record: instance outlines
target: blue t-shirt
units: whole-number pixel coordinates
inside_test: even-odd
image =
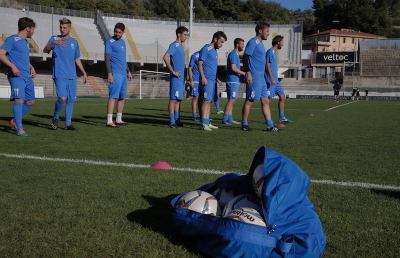
[[[178,78],[182,80],[184,79],[185,63],[185,53],[183,45],[178,42],[175,41],[170,44],[168,49],[167,52],[170,56],[171,64],[173,70],[178,72],[182,75]]]
[[[207,80],[213,80],[215,81],[217,77],[218,59],[218,54],[216,49],[210,44],[206,44],[200,51],[200,53],[199,60],[203,61],[203,66],[204,74]]]
[[[189,66],[192,67],[192,78],[194,82],[199,83],[200,79],[200,74],[198,68],[198,62],[200,54],[199,51],[198,51],[193,54],[192,55],[190,61]]]
[[[22,38],[17,35],[12,35],[7,38],[1,48],[7,52],[7,56],[11,63],[12,63],[17,67],[20,72],[20,77],[30,77],[30,71],[29,44],[26,38]],[[13,76],[10,68],[8,68],[8,76]]]
[[[47,44],[51,44],[55,41],[63,38],[65,42],[65,46],[57,45],[53,48],[52,52],[53,72],[53,78],[66,79],[76,79],[76,65],[75,60],[80,57],[80,51],[78,41],[70,36],[68,37],[63,37],[55,35],[50,38]]]
[[[274,48],[270,48],[266,53],[266,62],[270,64],[272,75],[274,78],[275,82],[278,82],[278,62],[276,54]],[[266,69],[265,76],[265,78],[267,82],[271,83],[271,79],[269,74]]]
[[[227,82],[230,83],[240,83],[240,75],[239,75],[231,69],[232,64],[235,64],[238,70],[239,69],[240,71],[240,60],[239,53],[234,49],[229,53],[227,61]]]
[[[249,65],[253,80],[255,80],[259,81],[264,80],[265,67],[266,63],[266,59],[265,48],[263,42],[258,40],[256,37],[251,38],[246,45],[245,52],[243,52],[249,56]]]
[[[126,48],[125,41],[121,38],[117,40],[111,37],[112,38],[108,38],[105,42],[105,53],[106,55],[110,55],[110,60],[111,70],[113,74],[119,74],[126,75],[127,73],[126,51]]]

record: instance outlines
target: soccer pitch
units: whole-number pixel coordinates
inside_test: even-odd
[[[254,105],[249,122],[254,131],[242,132],[238,126],[221,125],[222,115],[217,115],[212,107],[213,123],[221,128],[210,132],[203,132],[199,124],[191,120],[190,101],[183,101],[182,113],[184,128],[172,129],[168,128],[167,100],[129,100],[126,104],[124,118],[130,125],[116,129],[106,128],[106,99],[80,99],[75,106],[73,123],[80,131],[51,130],[49,124],[54,106],[54,100],[39,100],[24,121],[29,137],[17,137],[7,126],[12,111],[10,101],[0,101],[0,154],[29,155],[49,158],[45,160],[35,160],[20,156],[7,157],[0,155],[0,256],[53,256],[91,257],[120,256],[147,257],[200,257],[192,245],[175,234],[168,220],[169,202],[172,196],[210,182],[221,175],[196,173],[188,171],[158,171],[147,168],[129,167],[129,163],[148,165],[158,160],[165,160],[178,168],[202,169],[247,172],[256,150],[262,145],[266,145],[284,154],[299,164],[313,180],[330,180],[400,186],[400,102],[361,101],[324,111],[332,107],[348,103],[323,100],[287,100],[287,116],[295,121],[280,133],[265,132],[259,105]],[[325,257],[396,257],[400,251],[400,191],[381,190],[312,183],[309,194],[322,221],[328,242]],[[70,161],[74,159],[112,162],[114,166],[102,163],[92,164]],[[242,101],[235,105],[235,118],[239,121]],[[272,105],[273,117],[277,117],[276,100]],[[50,160],[61,157],[66,160]],[[226,101],[221,100],[221,108]]]

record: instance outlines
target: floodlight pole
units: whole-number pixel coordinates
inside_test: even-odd
[[[193,21],[193,0],[190,0],[190,4],[189,11],[190,9],[189,25],[189,33],[190,37],[189,38],[189,57],[192,53],[190,52],[192,52],[191,45],[191,39],[193,34],[192,30],[193,26],[192,27]]]

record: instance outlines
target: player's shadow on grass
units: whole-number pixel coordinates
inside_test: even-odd
[[[45,128],[47,129],[51,129],[49,124],[40,122],[38,121],[33,121],[28,118],[29,119],[24,118],[23,123],[25,125],[31,125],[37,127]],[[1,126],[3,127],[2,130],[13,134],[16,132],[8,126]],[[0,120],[6,121],[8,123],[11,119],[13,117],[0,117]],[[31,114],[29,115],[35,116],[35,114]]]
[[[398,199],[400,199],[400,191],[386,190],[371,189],[371,193],[372,192],[376,194],[383,195],[393,198]]]
[[[72,122],[74,122],[91,125],[98,126],[105,126],[105,121],[104,123],[105,118],[103,118],[103,122],[94,122],[94,121],[82,118],[80,118],[74,117],[76,118],[72,118]],[[44,119],[48,119],[49,121],[48,127],[52,128],[51,127],[50,124],[50,120],[54,119],[52,115],[30,114],[33,116],[38,117]],[[60,120],[62,122],[66,121],[65,120],[65,117],[62,117],[61,115]]]
[[[146,209],[140,210],[136,210],[128,214],[127,215],[127,219],[132,222],[137,223],[148,229],[161,234],[167,238],[170,242],[176,245],[181,245],[194,254],[199,255],[199,254],[193,241],[189,241],[181,238],[177,235],[172,223],[170,201],[177,195],[172,195],[164,197],[158,197],[143,195],[142,197],[152,206]]]

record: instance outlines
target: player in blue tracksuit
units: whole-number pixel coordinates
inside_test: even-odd
[[[236,38],[234,41],[234,48],[229,54],[227,60],[227,77],[226,81],[227,95],[228,100],[225,108],[223,120],[223,124],[235,124],[240,123],[233,119],[233,109],[234,103],[238,97],[240,84],[240,76],[244,76],[245,72],[241,71],[241,67],[239,53],[243,51],[244,47],[244,40],[240,38]]]
[[[183,44],[188,37],[189,32],[187,28],[183,26],[176,28],[176,40],[170,44],[168,49],[166,53],[164,54],[163,59],[167,67],[170,72],[170,79],[169,102],[168,110],[169,112],[169,124],[170,128],[181,127],[184,125],[180,122],[180,104],[184,96],[185,64],[185,52]]]
[[[112,128],[128,124],[122,120],[122,115],[126,97],[128,80],[132,80],[132,75],[128,67],[126,59],[126,47],[124,39],[122,39],[125,29],[125,25],[122,23],[117,23],[114,27],[114,33],[113,37],[109,38],[105,41],[105,60],[108,78],[109,99],[107,105],[107,121],[106,126]],[[117,111],[115,124],[113,121],[114,106],[117,100]]]
[[[202,104],[201,121],[204,131],[210,131],[218,128],[210,123],[210,103],[214,100],[216,92],[216,87],[218,82],[217,77],[218,59],[218,55],[217,50],[222,47],[227,39],[225,33],[221,31],[217,31],[213,36],[212,40],[210,44],[206,44],[200,51],[200,55],[198,65],[201,81],[201,91],[203,102]]]
[[[74,103],[76,99],[77,85],[76,79],[77,75],[76,70],[76,65],[83,74],[84,83],[86,84],[87,76],[80,59],[80,51],[78,41],[70,36],[71,28],[71,20],[64,18],[59,21],[60,27],[60,35],[55,35],[50,38],[43,52],[48,53],[52,51],[53,73],[53,79],[55,83],[56,91],[58,98],[55,105],[54,115],[51,124],[53,130],[58,128],[59,117],[63,107],[66,103],[65,114],[65,130],[77,130],[72,124],[72,116]]]
[[[274,132],[278,131],[271,118],[271,113],[270,109],[266,82],[264,76],[265,72],[266,60],[265,49],[263,41],[267,39],[269,35],[269,29],[270,25],[264,22],[256,25],[255,30],[256,36],[249,40],[246,46],[243,59],[243,63],[246,74],[246,99],[242,111],[242,131],[250,131],[248,119],[252,105],[255,100],[261,100],[262,110],[265,119],[265,123],[268,131]]]
[[[32,79],[36,74],[35,70],[30,63],[29,51],[29,44],[27,39],[32,37],[35,29],[35,22],[31,19],[27,17],[23,17],[18,20],[18,34],[13,35],[8,37],[0,48],[0,61],[8,68],[7,75],[11,88],[11,93],[10,100],[14,101],[13,108],[13,113],[14,117],[9,121],[11,129],[16,129],[16,134],[19,136],[28,136],[22,125],[22,121],[27,112],[30,110],[35,101],[34,83]]]
[[[272,43],[272,47],[266,53],[266,68],[265,77],[267,84],[268,91],[270,92],[269,97],[271,99],[278,94],[279,98],[278,107],[279,113],[279,122],[284,124],[291,121],[285,117],[285,102],[286,98],[285,93],[283,87],[280,82],[278,76],[278,62],[277,53],[283,46],[283,36],[278,35],[273,38]]]
[[[189,67],[188,68],[189,82],[191,87],[190,96],[193,97],[192,100],[192,116],[193,120],[196,120],[198,116],[198,106],[199,92],[199,88],[200,74],[198,68],[198,62],[200,54],[198,50],[197,52],[193,53],[190,59]]]

